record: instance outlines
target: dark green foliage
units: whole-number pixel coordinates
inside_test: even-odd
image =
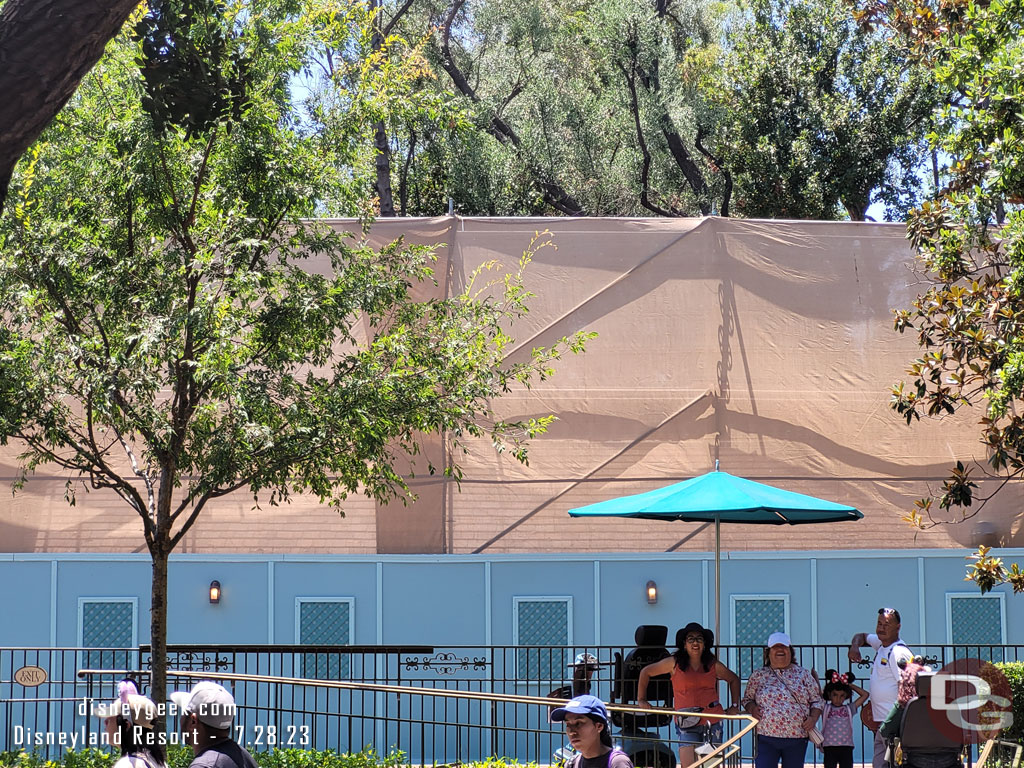
[[[725,164],[736,176],[736,211],[745,216],[822,219],[849,218],[860,220],[872,202],[885,202],[898,218],[918,199],[918,171],[925,152],[924,139],[940,99],[929,70],[905,54],[884,31],[857,27],[846,0],[818,0],[814,3],[754,0],[740,17],[724,51],[721,75],[705,75],[705,87],[719,108],[717,142]]]
[[[228,45],[232,31],[217,21],[224,16],[226,4],[220,0],[160,0],[149,4],[149,11],[135,27],[141,43],[141,52],[137,60],[144,79],[146,94],[143,103],[158,132],[180,127],[188,136],[205,133],[229,114],[238,120],[244,105],[246,85],[246,62],[235,45]]]
[[[901,34],[908,51],[934,69],[938,82],[955,97],[939,116],[933,144],[952,159],[949,184],[935,200],[922,205],[908,218],[908,237],[918,256],[919,278],[925,289],[909,308],[895,309],[895,329],[914,332],[923,352],[908,368],[910,380],[893,386],[891,407],[910,423],[925,417],[944,418],[977,405],[983,458],[974,461],[958,460],[936,496],[918,500],[906,520],[919,529],[975,517],[1006,482],[1024,476],[1024,293],[1024,212],[1020,170],[1024,165],[1020,118],[1024,97],[1024,83],[1020,76],[1019,30],[1024,20],[1024,4],[1018,0],[978,4],[950,0],[865,2],[857,17],[869,28],[881,23]],[[1007,568],[982,547],[967,575],[984,590],[1008,581],[1017,592],[1024,591],[1024,576],[1016,565]],[[986,490],[980,481],[987,476],[995,480]]]
[[[1013,725],[1002,733],[1000,738],[1024,744],[1024,662],[1007,662],[994,664],[1005,676],[1010,685],[1013,704]]]

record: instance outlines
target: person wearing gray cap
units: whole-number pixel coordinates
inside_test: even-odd
[[[252,756],[231,737],[236,708],[233,697],[224,687],[211,681],[200,681],[189,691],[177,691],[170,695],[171,700],[181,713],[181,729],[186,743],[192,747],[194,757],[189,768],[258,768]]]
[[[568,738],[577,754],[566,762],[565,768],[634,768],[630,758],[621,750],[614,747],[610,732],[610,725],[607,709],[600,699],[591,695],[582,695],[576,697],[561,707],[554,709],[549,716],[552,722],[564,722]]]

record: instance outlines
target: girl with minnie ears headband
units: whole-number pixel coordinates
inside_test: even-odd
[[[112,768],[166,768],[166,753],[163,745],[154,732],[153,725],[157,715],[157,707],[149,698],[139,695],[137,683],[129,677],[117,683],[118,698],[109,704],[94,707],[93,714],[102,718],[109,743],[120,751],[120,757]]]
[[[824,753],[823,762],[824,768],[852,768],[854,739],[853,723],[855,714],[868,698],[868,693],[854,682],[856,678],[852,672],[842,673],[831,669],[826,671],[825,680],[824,697],[826,702],[822,714],[822,731],[823,737],[822,748]],[[854,693],[858,694],[856,700],[850,701]]]

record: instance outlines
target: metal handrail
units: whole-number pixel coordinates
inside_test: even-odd
[[[572,700],[546,697],[500,694],[422,687],[326,680],[278,676],[202,671],[167,670],[168,677],[205,680],[213,679],[240,682],[269,683],[402,694],[523,704],[534,704],[550,707],[554,704],[565,703]],[[740,751],[739,740],[755,728],[759,721],[748,713],[733,715],[708,712],[701,715],[710,719],[746,721],[741,729],[709,753],[693,763],[688,768],[702,766],[706,768],[720,764]],[[86,669],[77,671],[79,677],[137,674],[143,670],[107,669],[101,670]],[[606,704],[608,711],[633,714],[650,714],[653,709],[615,704]],[[658,714],[679,715],[691,715],[693,710],[679,710],[657,708]]]

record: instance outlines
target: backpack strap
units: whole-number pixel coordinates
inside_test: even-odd
[[[901,674],[897,664],[892,663],[892,657],[894,649],[900,646],[907,647],[905,642],[899,639],[888,648],[886,659],[886,665],[890,670],[890,672],[896,682],[899,683],[901,678]]]

